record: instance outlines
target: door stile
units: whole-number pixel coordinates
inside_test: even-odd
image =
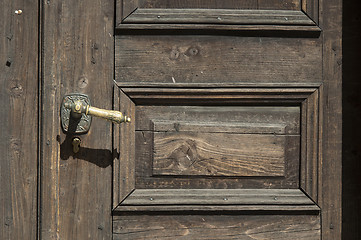
[[[323,31],[323,84],[320,89],[322,106],[320,107],[321,123],[320,137],[321,141],[320,167],[321,179],[319,188],[321,197],[319,204],[322,210],[322,239],[341,239],[342,213],[342,183],[342,120],[342,0],[321,0],[320,5],[320,12],[323,13],[320,22],[320,26]]]
[[[67,135],[62,131],[60,121],[60,108],[62,99],[64,95],[75,92],[87,94],[96,107],[112,109],[113,65],[113,53],[114,49],[113,30],[114,3],[110,1],[93,0],[85,2],[63,1],[43,1],[42,6],[43,37],[42,68],[42,118],[41,143],[42,157],[41,161],[40,218],[41,228],[39,232],[40,239],[111,239],[111,188],[112,166],[112,130],[111,123],[103,120],[96,119],[92,120],[92,127],[88,133],[78,136],[81,140],[80,151],[75,154],[72,148],[72,135]]]

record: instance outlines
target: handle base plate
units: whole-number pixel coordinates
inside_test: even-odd
[[[88,132],[90,128],[92,117],[89,115],[83,114],[82,113],[80,118],[75,118],[71,113],[71,109],[65,107],[65,105],[73,104],[78,101],[80,101],[87,105],[91,105],[89,97],[87,95],[79,93],[71,93],[73,94],[68,94],[64,96],[61,106],[61,122],[62,128],[65,133],[80,134],[84,134]]]

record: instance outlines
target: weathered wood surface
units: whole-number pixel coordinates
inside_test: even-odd
[[[192,125],[200,132],[226,132],[253,133],[299,135],[300,131],[300,107],[286,106],[281,107],[275,106],[231,106],[224,106],[136,106],[136,130],[155,131],[181,131],[185,130],[189,131]],[[275,127],[280,125],[285,127],[281,129]],[[171,129],[168,123],[174,123]],[[200,95],[206,95],[201,92]],[[237,127],[237,130],[233,129]]]
[[[255,88],[256,83],[250,83],[251,89],[249,86],[240,84],[244,88],[235,88],[229,85],[226,87],[216,83],[212,84],[188,84],[192,86],[188,88],[184,84],[175,84],[172,87],[170,84],[156,83],[151,83],[147,88],[134,86],[134,82],[121,89],[139,106],[146,105],[146,106],[153,105],[183,105],[188,106],[193,105],[208,106],[212,106],[216,105],[221,106],[240,106],[245,105],[268,106],[276,106],[299,105],[318,89],[313,87],[305,88],[289,88],[286,84],[282,84],[284,88],[274,88],[274,86],[263,86],[259,88]],[[318,88],[321,84],[317,84]],[[158,86],[163,85],[162,88]],[[231,121],[233,117],[228,120]]]
[[[306,13],[308,17],[316,23],[314,24],[318,24],[319,22],[319,0],[302,0],[301,3],[301,7],[302,11]]]
[[[320,96],[321,100],[320,111],[320,130],[319,134],[321,141],[319,142],[320,146],[319,179],[320,198],[318,203],[322,210],[322,235],[323,239],[341,239],[342,219],[342,156],[342,58],[342,0],[331,0],[327,1],[323,0],[320,3],[320,11],[322,15],[320,18],[320,26],[323,30],[323,63],[322,67],[324,84],[320,87]]]
[[[154,122],[154,142],[153,175],[178,175],[213,176],[283,176],[285,164],[285,145],[286,137],[274,134],[285,134],[285,129],[286,125],[258,124],[251,123],[245,124],[214,122],[203,122],[199,121],[187,122],[176,121]]]
[[[138,18],[138,22],[140,20],[137,16],[139,12],[153,12],[155,14],[170,12],[176,9],[183,10],[182,14],[189,10],[191,12],[202,11],[202,14],[185,14],[188,16],[177,17],[181,22],[186,22],[190,20],[192,22],[198,22],[207,12],[229,10],[241,11],[248,10],[254,11],[265,10],[273,11],[274,13],[278,11],[280,16],[283,24],[293,24],[292,19],[283,14],[282,11],[287,10],[300,13],[308,24],[314,24],[307,16],[300,11],[302,6],[307,6],[306,11],[304,12],[309,12],[310,6],[317,6],[317,0],[303,0],[302,2],[294,0],[277,1],[277,0],[257,0],[236,1],[232,0],[218,1],[178,1],[150,0],[141,2],[137,0],[124,0],[126,1],[117,0],[116,5],[117,16],[116,17],[116,26],[120,27],[125,22]],[[272,22],[272,17],[264,18],[266,17],[260,15],[256,17],[256,23],[262,23],[263,25],[258,27],[258,29],[262,29]],[[159,21],[165,21],[158,15],[144,19],[153,23],[157,23]],[[219,24],[219,16],[221,19],[227,18],[227,14],[222,14],[215,17]],[[252,21],[255,19],[253,15],[248,15],[248,19],[243,18],[243,20]],[[244,24],[244,21],[237,21],[234,23]]]
[[[187,83],[189,88],[191,84],[210,83],[220,83],[224,85],[248,83],[256,83],[261,85],[266,83],[285,83],[289,84],[296,83],[321,83],[322,75],[319,69],[322,60],[321,47],[319,39],[275,38],[263,38],[251,37],[241,38],[233,36],[181,36],[177,35],[169,36],[135,35],[137,36],[124,35],[116,37],[116,46],[115,63],[116,79],[123,84],[131,84],[136,85],[157,83],[172,84]]]
[[[318,142],[319,132],[319,91],[317,90],[312,94],[303,102],[301,107],[302,111],[301,128],[301,151],[300,155],[301,161],[301,172],[300,185],[303,190],[316,202],[318,202],[318,187],[318,178],[319,174],[318,170],[319,166],[319,140]]]
[[[0,239],[37,239],[37,186],[38,142],[38,43],[39,26],[38,17],[39,10],[37,1],[4,0],[0,2],[0,86],[0,194]],[[21,12],[16,14],[16,10]]]
[[[221,133],[198,133],[196,129],[189,132],[177,132],[173,133],[165,132],[158,132],[154,133],[154,148],[153,165],[152,169],[153,175],[209,176],[231,176],[235,177],[244,176],[252,177],[259,176],[284,176],[285,172],[285,155],[286,137],[275,135],[247,134]]]
[[[291,153],[291,159],[297,159],[301,155],[301,165],[290,162],[285,168],[286,175],[291,170],[291,177],[285,181],[278,179],[263,179],[259,182],[255,179],[215,179],[211,178],[203,179],[197,177],[186,179],[182,177],[154,177],[152,172],[154,151],[154,129],[159,120],[145,114],[140,122],[144,128],[137,128],[136,137],[137,146],[136,157],[136,188],[154,189],[178,188],[182,189],[197,188],[218,188],[222,189],[235,188],[298,188],[300,184],[305,192],[316,202],[321,205],[323,220],[323,239],[340,239],[340,224],[341,220],[340,201],[340,69],[341,62],[340,23],[341,4],[339,0],[333,0],[329,3],[312,1],[300,1],[300,7],[315,23],[319,22],[323,31],[321,37],[303,38],[299,35],[291,37],[277,35],[273,37],[254,37],[246,36],[192,35],[190,31],[181,32],[180,36],[165,30],[169,28],[178,29],[176,25],[159,24],[158,29],[164,29],[147,36],[147,31],[137,31],[133,36],[129,30],[116,38],[116,78],[119,84],[126,88],[125,93],[134,98],[135,104],[154,105],[189,105],[266,104],[298,104],[301,108],[301,141],[291,142],[286,148],[298,153]],[[233,93],[219,94],[211,91],[218,91],[217,87],[242,87],[247,86],[262,87],[266,86],[295,87],[295,91],[303,92],[300,87],[322,87],[304,97],[299,94],[269,94],[252,92],[247,95],[243,93]],[[144,12],[147,16],[140,21],[165,22],[161,14],[169,10],[159,12],[153,15],[155,9],[145,10],[139,8],[139,13]],[[288,239],[320,239],[320,230],[314,236],[288,236]],[[142,29],[151,25],[143,23],[134,28]],[[148,221],[157,215],[144,214],[136,217],[149,216]],[[145,233],[146,229],[138,229],[130,232]],[[209,86],[214,89],[195,89]],[[173,116],[169,114],[161,121]],[[214,26],[208,25],[208,30]],[[148,210],[138,208],[133,210]],[[318,13],[318,4],[321,8]]]
[[[136,189],[133,193],[128,196],[123,202],[121,206],[126,205],[264,205],[268,204],[269,205],[315,205],[300,189]]]
[[[116,0],[116,18],[119,23],[124,19],[127,17],[139,7],[139,0],[125,0],[127,1],[121,0]]]
[[[250,122],[246,123],[238,122],[222,122],[222,118],[220,122],[213,122],[209,121],[205,122],[199,121],[201,120],[196,121],[194,119],[189,121],[185,121],[173,120],[174,121],[165,120],[161,121],[155,120],[152,121],[154,130],[156,132],[186,132],[209,133],[227,133],[250,134],[269,134],[286,135],[286,130],[287,124],[258,123]],[[254,110],[253,106],[250,110]]]
[[[186,87],[187,84],[174,84],[152,83],[147,87],[138,87],[134,85],[136,83],[124,84],[127,86],[121,89],[140,107],[154,105],[172,105],[176,106],[183,105],[188,107],[196,105],[203,106],[212,106],[216,105],[225,107],[249,105],[256,106],[279,106],[300,105],[311,95],[318,89],[312,84],[308,88],[290,87],[285,84],[281,84],[282,88],[276,87],[269,84],[264,86],[260,84],[263,87],[255,88],[257,83],[243,84],[238,84],[242,86],[236,88],[229,85],[224,86],[222,83],[206,84],[188,84],[193,87]],[[277,111],[282,111],[280,107]],[[232,117],[227,121],[232,121]],[[315,86],[319,87],[320,83]],[[148,84],[144,83],[138,85]]]
[[[273,10],[228,10],[224,9],[220,10],[212,9],[156,9],[153,8],[149,9],[138,9],[122,21],[127,24],[147,23],[160,24],[158,23],[180,24],[222,24],[239,25],[243,24],[248,25],[256,24],[263,25],[271,24],[278,25],[301,25],[305,26],[310,25],[316,25],[313,21],[301,11]]]
[[[115,85],[114,92],[114,109],[123,112],[127,116],[131,118],[131,122],[124,124],[114,124],[113,134],[113,151],[114,155],[113,168],[113,209],[135,188],[135,160],[134,162],[135,154],[135,104]]]
[[[161,214],[159,215],[123,215],[114,217],[113,226],[113,239],[165,239],[169,238],[176,239],[238,239],[246,240],[257,239],[269,240],[282,239],[288,240],[295,239],[320,240],[320,217],[312,215],[249,215],[210,215],[206,214],[198,215],[181,215]]]
[[[112,147],[112,126],[110,122],[94,118],[89,133],[79,136],[82,140],[80,151],[74,155],[71,142],[73,136],[67,136],[61,131],[59,116],[60,103],[64,95],[73,92],[78,92],[88,94],[93,105],[100,108],[111,109],[112,103],[114,40],[112,35],[113,31],[114,3],[110,1],[93,0],[87,1],[56,0],[42,2],[43,16],[43,31],[42,68],[42,91],[43,106],[42,145],[41,184],[40,191],[42,200],[40,217],[41,239],[110,239],[111,233]]]
[[[284,177],[250,177],[246,178],[238,177],[232,177],[230,178],[226,176],[220,177],[194,177],[190,176],[186,177],[166,176],[155,176],[152,169],[153,165],[152,159],[154,154],[153,147],[153,132],[149,131],[136,131],[136,145],[135,162],[136,189],[143,188],[179,188],[183,189],[188,188],[298,188],[299,184],[299,136],[288,137],[285,148],[285,158]]]
[[[137,187],[146,187],[157,188],[157,186],[167,187],[198,188],[208,188],[225,186],[229,188],[246,187],[293,187],[298,186],[300,113],[299,107],[220,106],[136,106],[136,165]],[[164,142],[164,137],[182,136],[184,148],[188,146],[187,141],[192,137],[206,143],[207,149],[197,144],[192,145],[194,149],[185,154],[181,147],[176,151],[174,142]],[[239,179],[235,178],[227,179],[217,178],[213,179],[207,178],[175,178],[170,175],[182,175],[187,176],[198,175],[208,176],[217,175],[229,176],[233,174],[237,176],[260,176],[264,175],[271,176],[284,176],[284,178]],[[221,156],[235,157],[229,155],[228,147],[238,154],[243,151],[248,157],[241,159],[251,164],[241,166],[234,163],[225,164]],[[206,156],[214,158],[208,165],[204,161],[198,162],[219,171],[208,172],[204,166],[200,169],[194,168],[194,164],[187,164],[191,158],[198,159],[199,152]],[[260,156],[264,153],[262,163],[258,165],[253,162]],[[183,172],[178,168],[183,161],[183,167],[190,167]],[[166,158],[162,155],[171,155],[171,151],[175,152],[173,157]],[[210,140],[215,145],[214,149],[208,146]],[[264,166],[271,161],[275,165],[269,164],[270,169]],[[224,155],[214,155],[214,151],[218,151]],[[178,161],[179,164],[171,164],[172,159]],[[275,154],[279,157],[272,160],[270,158]],[[155,175],[169,175],[168,177],[159,177]],[[195,125],[190,120],[198,120]],[[212,152],[205,152],[208,148]],[[272,150],[276,151],[272,156]],[[234,127],[242,125],[236,129]]]

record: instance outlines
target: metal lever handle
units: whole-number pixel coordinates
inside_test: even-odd
[[[88,96],[84,94],[78,93],[73,93],[65,95],[62,101],[60,112],[61,122],[62,128],[64,132],[71,134],[83,134],[88,132],[91,126],[92,116],[99,117],[110,121],[119,124],[123,122],[129,122],[132,120],[122,113],[117,111],[100,109],[95,107],[92,107]]]
[[[74,102],[68,102],[64,103],[64,107],[71,110],[71,113],[72,117],[77,118],[81,118],[82,114],[98,117],[112,122],[115,123],[119,124],[123,122],[131,122],[131,121],[130,117],[125,116],[124,114],[118,111],[108,110],[98,108],[90,106],[90,105],[85,103],[82,101],[76,101]]]

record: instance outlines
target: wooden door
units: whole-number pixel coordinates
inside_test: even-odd
[[[41,237],[45,239],[156,239],[178,238],[189,239],[340,239],[340,70],[341,60],[340,27],[340,2],[316,0],[256,1],[185,1],[137,0],[110,1],[93,0],[88,2],[50,1],[43,4],[42,118],[41,219]],[[123,111],[133,119],[132,123],[113,126],[108,122],[94,118],[90,132],[79,136],[82,140],[80,153],[72,153],[71,139],[75,136],[62,132],[59,121],[59,110],[62,97],[69,92],[81,92],[89,95],[93,104],[98,107]]]

